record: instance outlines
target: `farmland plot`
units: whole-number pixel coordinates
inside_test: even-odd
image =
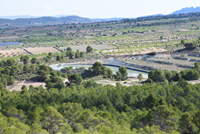
[[[113,46],[109,45],[78,45],[74,46],[70,45],[72,46],[62,47],[59,49],[64,50],[68,48],[66,47],[71,47],[73,51],[78,51],[76,50],[82,51],[86,51],[87,46],[90,46],[94,49],[100,50],[101,49],[110,49],[115,48]]]
[[[36,47],[34,48],[25,48],[27,51],[33,54],[39,54],[53,52],[51,53],[59,52],[61,52],[56,49],[52,47]]]
[[[22,49],[18,48],[16,49],[12,49],[4,50],[0,50],[0,56],[8,57],[9,55],[10,57],[15,56],[22,55],[23,54],[24,55],[29,54],[27,52]]]

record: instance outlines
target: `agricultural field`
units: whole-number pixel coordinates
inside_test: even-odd
[[[35,27],[31,27],[12,29],[0,29],[0,42],[17,41],[23,43],[20,45],[9,46],[10,47],[51,47],[49,46],[56,47],[63,49],[68,46],[77,46],[81,45],[85,46],[92,45],[103,45],[103,50],[105,45],[112,46],[107,49],[115,48],[119,49],[122,54],[124,50],[127,53],[134,54],[133,51],[143,51],[135,49],[136,48],[141,49],[150,47],[154,47],[158,49],[164,49],[172,51],[181,48],[180,41],[186,39],[190,40],[199,38],[200,28],[199,30],[200,24],[198,20],[199,16],[195,15],[191,16],[197,19],[187,19],[192,17],[190,16],[172,16],[153,18],[148,18],[132,19],[107,22],[97,22],[81,24],[71,25],[73,24],[54,25]],[[113,53],[114,54],[119,53],[115,50],[112,51],[107,54]],[[6,46],[1,46],[4,48],[9,48]],[[94,49],[98,49],[98,47],[94,46]],[[75,51],[79,48],[74,48]],[[82,49],[80,47],[80,52]]]
[[[4,50],[0,50],[0,56],[3,57],[9,57],[21,55],[27,55],[28,53],[22,49],[21,48],[18,48],[14,49],[10,49]]]
[[[0,29],[0,42],[10,42],[14,41],[22,43],[20,45],[0,46],[3,52],[2,53],[5,57],[10,56],[15,56],[21,54],[30,54],[35,55],[52,52],[53,53],[58,53],[62,51],[66,51],[66,47],[71,47],[73,51],[79,50],[80,51],[85,51],[87,46],[92,46],[94,51],[98,51],[99,55],[115,57],[115,56],[134,55],[144,55],[149,53],[172,52],[184,49],[184,47],[181,43],[181,40],[193,40],[199,38],[200,28],[199,14],[187,14],[180,16],[168,16],[148,17],[133,19],[127,19],[115,21],[103,22],[95,22],[79,24],[67,24],[53,25],[33,27],[24,27],[5,29]],[[176,61],[171,58],[163,59],[156,58],[158,59],[149,59],[150,61],[137,61],[142,63],[140,64],[148,64],[152,60],[162,61],[169,62],[173,64],[180,62],[181,61]],[[193,63],[191,62],[186,62],[183,64],[192,67]],[[174,69],[180,70],[183,68],[178,66],[174,65]],[[169,68],[166,64],[156,68]],[[156,65],[160,63],[151,62],[151,64]],[[195,54],[199,52],[199,50],[195,50]],[[185,51],[180,52],[184,56]]]
[[[160,62],[161,63],[162,62],[167,64],[167,63],[175,65],[181,65],[185,66],[183,65],[193,67],[195,62],[191,62],[187,60],[181,60],[175,59],[171,57],[172,58],[149,58],[148,61],[155,62]]]
[[[25,50],[31,53],[32,54],[40,54],[52,52],[52,53],[61,52],[56,49],[52,47],[35,47],[33,48],[26,48]]]
[[[72,48],[73,51],[78,51],[76,50],[82,51],[86,51],[86,48],[89,46],[85,45],[80,45],[76,46],[74,45],[70,45],[66,47],[60,47],[59,49],[64,51],[64,50],[68,49],[66,48],[68,47]],[[109,49],[113,49],[114,47],[110,45],[105,45],[101,44],[103,45],[88,45],[91,46],[94,50],[98,50],[107,49],[105,50]]]
[[[13,132],[20,133],[47,133],[51,134],[72,133],[106,133],[142,133],[195,134],[200,133],[200,126],[199,122],[200,106],[200,38],[200,14],[195,14],[160,16],[118,20],[117,21],[70,24],[49,25],[32,27],[4,28],[0,29],[0,42],[16,42],[20,44],[14,45],[0,46],[0,103],[0,131],[9,134]]]
[[[155,69],[168,70],[173,71],[174,70],[179,71],[187,69],[186,68],[175,66],[177,65],[170,65],[155,63],[143,60],[121,60],[128,63],[142,66],[147,67],[149,67]]]
[[[101,52],[105,54],[116,55],[134,55],[143,54],[147,54],[153,52],[163,52],[168,51],[162,48],[150,47],[148,48],[132,48],[120,49],[104,50]]]

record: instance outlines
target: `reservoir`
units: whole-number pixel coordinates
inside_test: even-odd
[[[92,65],[80,64],[65,64],[61,65],[51,65],[49,66],[55,70],[60,70],[65,67],[68,67],[72,66],[73,68],[74,69],[84,67],[85,69],[89,69],[87,68],[92,67]],[[134,70],[135,69],[127,69],[128,75],[130,77],[137,77],[139,73],[140,75],[140,72],[143,76],[143,78],[148,78],[148,73]],[[117,71],[118,71],[119,67],[112,66],[106,65],[105,64],[106,68],[110,68],[113,72],[115,75]]]
[[[1,44],[0,42],[0,46],[11,45],[18,45],[22,43],[18,42],[2,42]]]

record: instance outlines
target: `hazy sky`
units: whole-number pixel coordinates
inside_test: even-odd
[[[43,16],[66,15],[76,15],[84,17],[95,18],[99,18],[122,17],[127,17],[131,18],[141,16],[157,14],[161,13],[162,14],[168,14],[176,10],[178,10],[184,7],[189,7],[194,6],[192,7],[200,6],[200,0],[0,0],[0,16],[11,16],[20,15]]]

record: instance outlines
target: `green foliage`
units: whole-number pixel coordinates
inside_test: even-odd
[[[82,82],[82,77],[78,74],[69,75],[70,86],[66,87],[61,78],[62,72],[57,73],[56,71],[45,65],[31,64],[33,65],[20,65],[12,60],[0,62],[0,81],[0,133],[10,134],[11,133],[28,133],[32,134],[39,133],[107,133],[131,133],[176,133],[181,133],[196,134],[200,132],[200,119],[199,115],[200,97],[200,85],[198,84],[192,85],[185,82],[185,79],[195,79],[199,77],[198,64],[196,62],[194,69],[186,70],[179,72],[173,71],[171,72],[166,70],[162,71],[153,71],[148,74],[152,77],[147,80],[150,84],[146,84],[138,86],[131,86],[127,87],[120,84],[103,86],[92,81],[86,81]],[[38,79],[43,81],[45,80],[47,89],[43,89],[42,87],[35,87],[31,86],[28,88],[24,85],[20,91],[16,91],[10,92],[4,89],[9,84],[13,84],[15,79],[24,74],[34,74]],[[112,78],[112,71],[104,66],[99,62],[97,62],[90,71],[102,72],[100,74],[107,78]],[[121,80],[127,77],[126,68],[120,67],[115,77],[117,80]],[[176,84],[167,80],[172,81],[177,79],[180,81]],[[157,82],[163,82],[154,85],[152,79]],[[65,68],[64,71],[70,70],[72,68]]]
[[[51,77],[45,80],[47,89],[53,88],[57,88],[60,89],[65,87],[65,86],[62,79],[56,76],[51,76]]]
[[[146,81],[146,83],[152,84],[153,82],[154,81],[150,78],[149,77]]]
[[[106,68],[103,75],[105,77],[103,78],[108,78],[112,79],[113,75],[113,73],[111,69],[110,68]]]
[[[92,52],[93,48],[90,46],[89,45],[86,49],[87,54],[88,53]]]
[[[76,73],[77,74],[73,74],[68,76],[68,81],[69,79],[70,85],[78,84],[77,85],[81,84],[82,80],[82,76],[80,74]]]
[[[200,75],[200,73],[195,69],[186,69],[188,70],[184,70],[180,72],[180,73],[183,79],[184,78],[186,80],[195,80],[199,79]]]
[[[198,47],[199,45],[197,41],[191,41],[193,42],[185,41],[181,41],[182,44],[188,49],[194,49]]]
[[[31,60],[32,65],[33,64],[37,63],[38,59],[37,61],[37,58],[33,57]]]
[[[81,58],[85,57],[85,52],[80,52],[80,57],[83,57]]]
[[[73,70],[73,67],[71,65],[70,67],[66,67],[61,69],[60,71],[64,73],[66,73],[71,70]]]
[[[139,78],[139,81],[142,81],[143,77],[144,76],[140,73],[137,77],[138,80]]]
[[[179,81],[182,77],[185,80],[198,80],[200,77],[200,72],[198,70],[198,63],[195,63],[195,65],[194,69],[191,69],[183,70],[180,72],[175,71],[171,71],[171,72],[167,70],[162,70],[150,71],[149,75],[148,73],[148,78],[152,79],[155,82],[163,82],[166,78],[169,81]]]
[[[126,80],[128,77],[127,69],[124,67],[122,65],[119,69],[119,73],[120,72],[122,76],[121,80]]]
[[[122,78],[122,74],[118,71],[117,71],[115,76],[114,76],[117,81],[120,81]]]
[[[156,71],[150,71],[148,75],[148,78],[152,79],[154,82],[161,82],[165,80],[165,76],[164,71],[160,70]]]
[[[69,52],[69,59],[73,59],[74,56],[74,52]]]
[[[92,67],[93,68],[88,69],[91,71],[96,75],[103,75],[104,78],[108,78],[112,79],[113,77],[118,81],[125,80],[128,78],[127,74],[128,76],[127,70],[126,68],[121,66],[120,68],[119,66],[119,71],[116,72],[116,75],[113,75],[113,73],[111,69],[110,68],[106,68],[101,62],[95,62]]]
[[[37,87],[31,87],[28,89],[24,85],[22,91],[8,92],[10,91],[1,91],[0,98],[1,103],[0,114],[0,120],[1,132],[10,134],[11,132],[20,133],[28,133],[32,134],[37,133],[87,133],[93,132],[94,133],[124,133],[128,134],[137,133],[155,133],[164,134],[171,133],[175,134],[182,133],[195,134],[200,132],[199,128],[200,124],[199,111],[199,103],[200,95],[199,84],[193,85],[188,84],[184,89],[179,84],[175,85],[164,84],[145,84],[141,86],[133,86],[127,87],[119,84],[115,87],[110,85],[104,86],[98,84],[93,81],[87,81],[80,85],[75,84],[70,87],[64,87],[59,89],[56,87],[48,89],[45,89]],[[53,83],[57,81],[56,75],[47,79],[47,81]]]
[[[62,60],[60,55],[57,55],[56,57],[56,61],[61,61]]]
[[[187,86],[189,84],[182,78],[180,79],[179,80],[177,84],[179,86],[183,88]]]
[[[198,62],[197,61],[194,65],[194,68],[192,69],[196,69],[199,73],[200,71],[200,63]]]
[[[68,46],[66,53],[66,57],[70,56],[71,52],[72,54],[72,49],[69,47]]]
[[[179,122],[180,128],[181,133],[192,134],[198,133],[199,129],[196,125],[192,122],[193,118],[190,114],[191,113],[185,112],[187,113],[183,113],[181,117]]]
[[[27,56],[21,56],[20,59],[21,62],[23,62],[23,64],[28,64],[29,60],[29,57]]]
[[[96,75],[100,75],[104,73],[103,71],[105,70],[103,70],[104,66],[100,63],[102,62],[95,62],[92,67],[93,71]]]
[[[78,49],[75,54],[75,58],[80,58],[80,53]]]

